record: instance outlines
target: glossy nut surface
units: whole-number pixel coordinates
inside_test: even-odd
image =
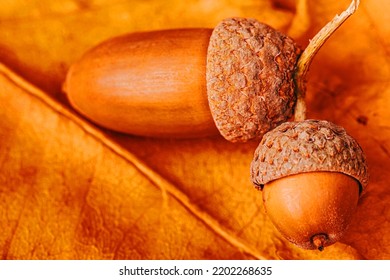
[[[211,115],[207,99],[205,74],[207,49],[212,29],[177,29],[127,34],[104,42],[89,51],[77,62],[72,66],[67,76],[64,89],[72,106],[83,115],[98,125],[117,131],[137,135],[159,137],[183,137],[188,138],[219,134]]]
[[[286,239],[300,247],[306,249],[322,249],[340,240],[349,225],[358,203],[359,197],[359,184],[355,179],[347,175],[336,172],[309,172],[289,176],[272,181],[265,185],[263,191],[263,199],[265,208],[271,220],[275,226],[282,234]],[[319,236],[322,238],[314,238]]]

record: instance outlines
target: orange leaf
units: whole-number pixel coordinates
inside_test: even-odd
[[[0,239],[3,258],[45,258],[154,258],[158,259],[173,258],[263,258],[262,253],[221,225],[212,217],[194,204],[183,192],[153,171],[133,155],[107,139],[103,134],[50,99],[42,92],[28,84],[4,67],[0,67],[1,115],[2,122],[0,138],[2,142],[1,157],[1,222],[3,226]]]
[[[253,258],[284,259],[381,259],[390,258],[390,213],[387,209],[390,199],[386,181],[390,164],[390,149],[388,80],[390,69],[387,19],[384,12],[390,4],[383,0],[364,1],[356,14],[327,42],[314,61],[309,74],[307,101],[309,117],[327,119],[342,125],[360,142],[368,157],[371,179],[368,191],[359,206],[358,212],[342,243],[334,244],[323,252],[301,250],[288,242],[274,229],[262,207],[261,193],[255,190],[249,181],[249,165],[257,143],[231,144],[219,137],[192,140],[154,139],[122,135],[97,128],[81,118],[70,109],[60,89],[69,65],[91,46],[104,39],[125,32],[176,27],[213,26],[225,16],[252,16],[292,35],[303,45],[329,20],[347,6],[349,1],[298,1],[295,9],[292,1],[243,1],[234,4],[224,0],[210,6],[209,1],[90,1],[18,1],[1,1],[0,52],[3,63],[46,92],[39,90],[5,67],[0,68],[0,221],[3,229],[0,234],[0,250],[2,258],[21,259],[156,259],[249,259]]]
[[[390,202],[390,194],[386,177],[390,175],[390,85],[389,81],[390,73],[390,61],[389,57],[390,43],[387,38],[390,34],[390,29],[388,25],[388,14],[382,11],[390,6],[390,2],[383,0],[362,1],[361,6],[357,12],[323,47],[314,61],[309,77],[309,92],[307,98],[309,102],[309,117],[328,119],[345,127],[350,134],[356,138],[366,153],[370,174],[370,182],[368,191],[361,201],[357,214],[348,232],[344,238],[344,242],[354,247],[367,259],[390,259],[390,212],[387,207]],[[318,12],[329,8],[327,3],[323,2],[323,6],[319,5]],[[340,10],[341,4],[336,4],[334,8]]]

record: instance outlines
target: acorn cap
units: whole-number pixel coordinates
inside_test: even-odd
[[[356,179],[360,184],[360,192],[364,190],[368,182],[368,172],[364,153],[358,143],[350,136],[346,133],[345,129],[330,122],[321,120],[306,120],[301,122],[288,122],[284,123],[273,130],[265,134],[255,152],[251,167],[251,177],[254,184],[262,189],[264,185],[271,181],[287,176],[305,172],[326,171],[343,173]]]
[[[292,39],[270,27],[254,19],[238,18],[230,18],[224,20],[216,26],[212,33],[208,48],[206,72],[208,101],[214,121],[221,134],[228,140],[234,142],[244,142],[250,139],[262,137],[265,133],[291,117],[296,100],[293,77],[297,60],[301,51]]]

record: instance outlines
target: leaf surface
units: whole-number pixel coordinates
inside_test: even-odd
[[[104,39],[126,32],[181,27],[212,27],[222,18],[230,16],[254,17],[291,35],[304,47],[312,36],[328,21],[347,6],[349,1],[249,1],[218,1],[214,4],[210,1],[75,1],[0,1],[0,60],[5,64],[0,69],[0,221],[3,229],[0,234],[0,252],[3,259],[311,259],[390,259],[390,213],[388,209],[390,194],[386,181],[390,165],[390,114],[389,79],[390,75],[388,15],[384,12],[390,5],[384,0],[364,0],[357,13],[343,25],[323,47],[314,61],[308,77],[308,117],[326,119],[344,126],[359,142],[367,155],[371,177],[368,190],[361,201],[354,219],[343,240],[322,252],[301,250],[288,242],[274,229],[263,208],[261,194],[253,188],[249,178],[249,165],[257,143],[231,144],[219,137],[185,140],[145,138],[118,134],[97,127],[80,117],[69,106],[61,88],[67,68],[88,49]]]

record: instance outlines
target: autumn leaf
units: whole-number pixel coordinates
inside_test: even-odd
[[[389,128],[390,120],[390,60],[389,55],[390,43],[387,39],[390,31],[388,24],[388,14],[383,12],[390,4],[385,1],[371,1],[362,1],[360,9],[324,47],[318,55],[312,69],[308,99],[310,103],[310,112],[309,117],[323,118],[336,122],[345,127],[350,134],[356,138],[366,153],[370,174],[370,183],[367,194],[362,198],[357,214],[349,230],[344,238],[345,242],[354,247],[367,259],[390,259],[390,213],[388,209],[390,193],[386,183],[390,168],[390,132]],[[320,10],[327,10],[325,5],[316,8]]]
[[[309,118],[327,119],[344,126],[359,142],[367,155],[371,177],[367,192],[361,201],[354,219],[343,240],[322,252],[302,250],[286,241],[271,224],[262,206],[261,192],[255,190],[249,179],[249,165],[257,143],[231,144],[219,137],[186,140],[145,138],[119,134],[94,126],[71,109],[60,89],[68,67],[89,48],[106,38],[126,32],[179,27],[212,27],[222,18],[232,16],[254,17],[291,35],[304,47],[312,36],[329,20],[347,6],[349,1],[241,1],[233,4],[229,1],[184,1],[61,1],[18,1],[3,1],[0,16],[0,60],[5,65],[0,68],[0,200],[0,251],[3,259],[280,259],[390,259],[390,213],[387,206],[390,201],[386,180],[390,163],[389,73],[390,69],[387,19],[384,12],[390,5],[383,0],[363,1],[357,13],[338,30],[319,52],[309,73],[307,98]]]

